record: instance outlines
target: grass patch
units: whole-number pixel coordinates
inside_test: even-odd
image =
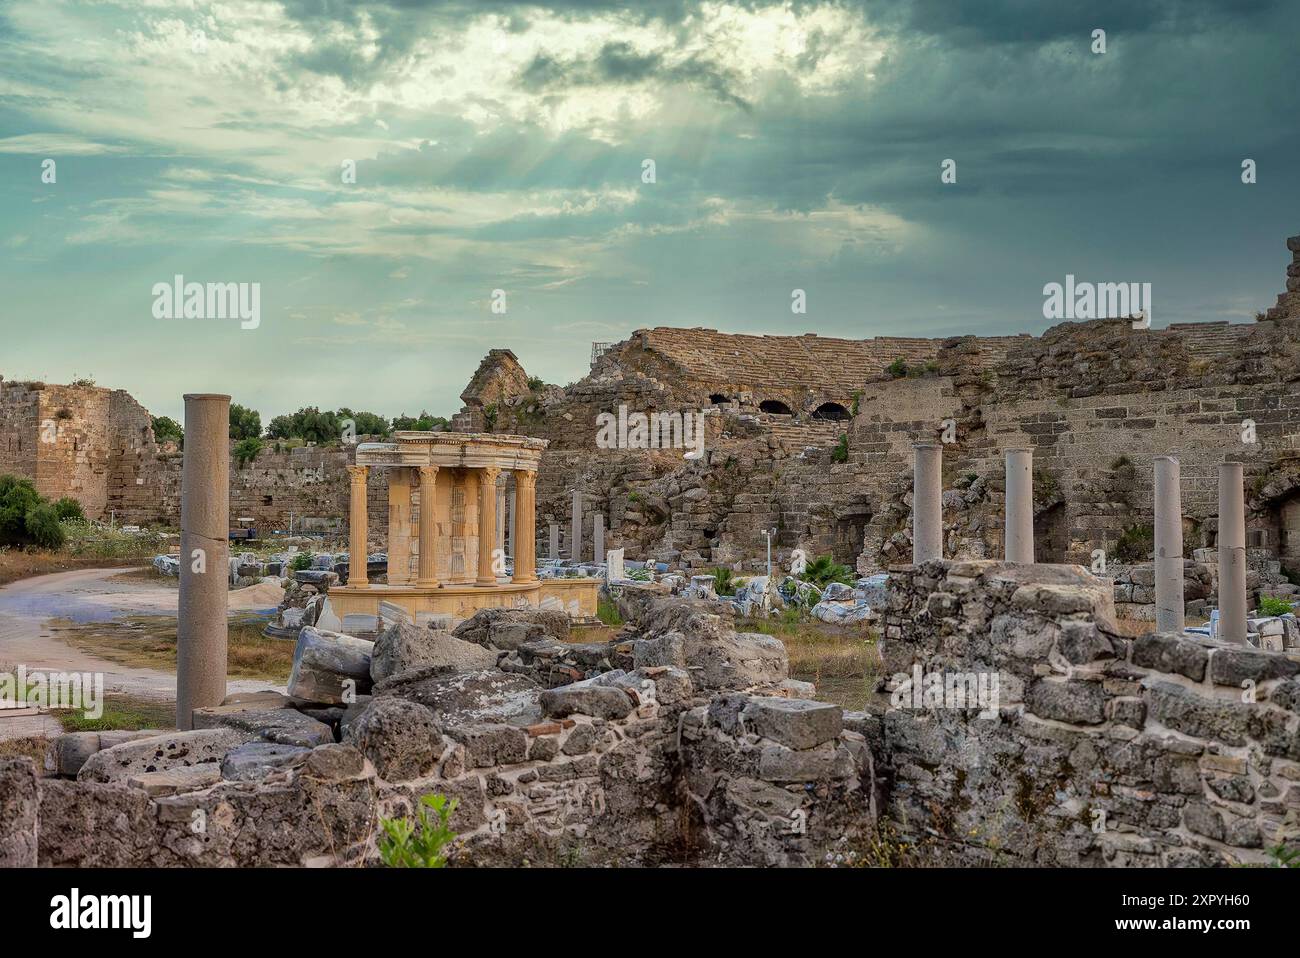
[[[623,619],[619,611],[616,603],[608,599],[602,598],[598,600],[597,611],[597,616],[604,625],[609,626],[619,626],[623,624]]]
[[[789,657],[791,678],[813,682],[817,687],[818,698],[851,710],[862,710],[869,700],[882,669],[875,634],[866,628],[843,628],[788,616],[775,619],[742,618],[736,621],[736,631],[768,634],[780,639],[786,647]]]
[[[132,616],[108,623],[79,624],[62,621],[53,624],[55,635],[74,647],[105,660],[130,667],[174,671],[176,667],[177,622],[171,616]],[[292,662],[294,643],[261,635],[267,618],[260,616],[242,616],[231,620],[229,626],[227,669],[229,677],[261,679],[281,684],[287,681]]]
[[[78,710],[53,710],[53,714],[67,732],[94,731],[136,731],[146,729],[175,729],[175,703],[167,700],[148,699],[127,695],[106,694],[101,717],[89,720]]]

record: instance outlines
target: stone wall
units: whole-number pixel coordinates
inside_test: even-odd
[[[948,701],[937,706],[901,695],[882,717],[878,733],[882,772],[891,779],[884,815],[921,855],[959,863],[1150,866],[1266,863],[1266,848],[1300,839],[1300,660],[1285,654],[1160,634],[1129,638],[1116,634],[1110,584],[1072,566],[1017,566],[987,562],[935,562],[893,569],[882,651],[889,675],[996,675],[999,697],[991,718]]]

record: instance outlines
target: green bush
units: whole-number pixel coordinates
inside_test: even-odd
[[[831,556],[821,556],[808,563],[802,576],[804,580],[822,588],[833,582],[838,582],[851,585],[854,581],[853,573],[846,567],[835,562]]]
[[[70,497],[62,497],[52,505],[59,520],[85,520],[85,514],[79,501]]]
[[[174,441],[183,446],[183,429],[179,423],[169,417],[163,416],[152,417],[152,426],[156,442],[161,443],[168,441]]]
[[[885,370],[892,378],[902,378],[908,374],[908,366],[905,360],[900,357],[888,365]]]
[[[245,464],[254,460],[263,448],[263,441],[255,436],[242,439],[236,443],[233,452],[239,468],[243,468]]]
[[[715,591],[717,595],[734,595],[736,583],[732,569],[725,567],[717,567],[707,572],[715,579]]]
[[[1115,556],[1119,561],[1132,563],[1145,561],[1152,556],[1154,548],[1154,527],[1150,524],[1143,525],[1138,524],[1125,527],[1116,545]]]
[[[294,555],[289,564],[289,571],[302,571],[310,568],[314,558],[313,554],[309,552],[301,552]]]
[[[405,819],[379,819],[384,834],[379,837],[378,848],[381,859],[387,867],[418,868],[443,868],[446,863],[446,848],[457,836],[449,827],[449,819],[459,803],[455,798],[450,801],[443,794],[429,794],[421,797],[416,822]],[[425,808],[433,810],[437,818],[436,824]]]
[[[31,543],[46,549],[58,549],[64,545],[66,537],[54,507],[48,503],[42,502],[27,511],[24,521],[26,535]]]
[[[1263,616],[1280,616],[1292,612],[1293,608],[1291,604],[1284,599],[1271,597],[1262,597],[1259,601],[1257,611]]]

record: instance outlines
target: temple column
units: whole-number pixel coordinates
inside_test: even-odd
[[[942,446],[935,442],[923,442],[914,445],[914,476],[912,509],[913,525],[913,565],[943,557],[942,494]]]
[[[388,584],[393,585],[408,585],[411,580],[410,560],[411,544],[411,473],[405,466],[389,469],[388,504]]]
[[[417,582],[419,588],[437,588],[439,584],[437,578],[435,565],[436,557],[436,530],[437,526],[436,485],[439,467],[435,465],[418,467],[420,494],[420,503],[418,533],[419,548]]]
[[[495,586],[497,582],[494,566],[494,548],[496,525],[496,503],[497,497],[496,482],[500,472],[499,467],[489,466],[478,471],[479,494],[478,553],[478,574],[474,585],[481,587]]]
[[[604,517],[602,512],[596,512],[593,517],[593,529],[594,561],[598,564],[605,562],[604,531]]]
[[[508,547],[504,546],[508,555],[514,557],[517,551],[518,535],[518,489],[517,484],[508,491],[507,498],[508,518],[506,524],[506,530]]]
[[[503,555],[505,554],[506,506],[506,491],[503,485],[498,484],[495,488],[496,495],[495,500],[496,518],[495,547],[501,550]]]
[[[177,643],[177,729],[193,729],[193,709],[219,705],[227,693],[229,482],[229,395],[189,394],[184,396],[184,425],[188,440],[182,467],[181,492],[181,543]]]
[[[1183,572],[1183,548],[1180,479],[1180,463],[1176,457],[1159,457],[1154,460],[1154,526],[1156,631],[1182,633],[1185,623]]]
[[[348,587],[367,588],[369,584],[367,576],[367,536],[368,526],[367,503],[367,479],[370,467],[351,465],[347,467],[350,477],[349,556],[349,576]]]
[[[1013,448],[1005,451],[1005,538],[1004,557],[1007,562],[1029,564],[1034,562],[1032,454],[1032,448]]]
[[[549,534],[548,539],[548,559],[557,561],[560,557],[560,531],[558,523],[551,522],[548,529]]]
[[[581,545],[582,525],[582,493],[575,489],[572,494],[570,558],[574,563],[580,562],[582,557]]]
[[[1227,641],[1245,645],[1247,641],[1246,562],[1243,484],[1243,465],[1237,461],[1219,464],[1218,530],[1219,618],[1216,636]]]
[[[518,470],[514,472],[516,485],[516,509],[514,519],[514,582],[524,584],[537,581],[536,571],[535,520],[535,494],[536,472]]]

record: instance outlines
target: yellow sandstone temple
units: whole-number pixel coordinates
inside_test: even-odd
[[[415,620],[421,613],[448,614],[461,620],[484,608],[538,606],[561,608],[576,619],[595,616],[598,582],[595,578],[537,578],[535,496],[537,470],[547,441],[521,436],[474,433],[397,431],[388,442],[359,444],[351,471],[350,556],[367,555],[367,482],[370,469],[387,469],[389,505],[387,585],[368,582],[365,563],[353,562],[348,585],[329,590],[331,603],[337,614],[378,614],[380,602],[401,606]],[[514,559],[513,576],[505,576],[506,532]],[[507,522],[506,503],[514,502]]]

